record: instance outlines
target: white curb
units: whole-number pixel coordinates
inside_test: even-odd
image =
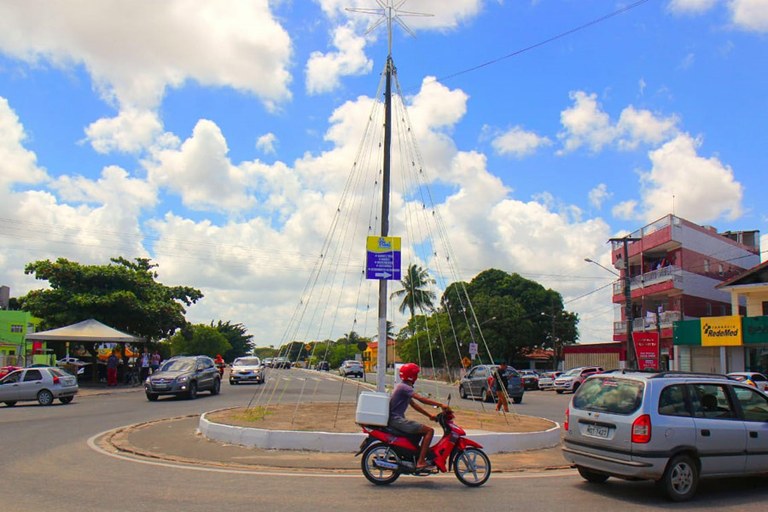
[[[198,429],[201,434],[211,440],[254,448],[267,449],[315,451],[333,453],[355,453],[365,437],[364,433],[336,433],[309,431],[272,430],[228,425],[212,422],[206,418],[208,412],[200,416]],[[560,425],[556,423],[553,427],[545,431],[526,433],[501,433],[482,431],[470,431],[467,436],[481,444],[488,454],[516,452],[547,448],[557,446],[560,442]]]

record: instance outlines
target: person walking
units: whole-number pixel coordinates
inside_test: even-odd
[[[500,411],[503,407],[504,412],[509,412],[508,399],[508,393],[507,389],[508,385],[507,366],[506,362],[501,362],[494,373],[494,386],[497,398],[496,411]]]
[[[110,355],[107,360],[107,386],[117,386],[117,369],[119,361],[116,354],[116,350],[113,349]]]
[[[158,370],[162,359],[158,351],[159,350],[155,350],[152,355],[151,358],[151,369],[153,374]]]

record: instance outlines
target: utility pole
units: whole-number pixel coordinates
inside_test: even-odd
[[[624,278],[625,311],[626,331],[626,340],[627,368],[632,369],[636,367],[636,360],[634,346],[632,337],[633,329],[633,320],[631,294],[631,280],[630,275],[629,252],[628,250],[629,242],[639,241],[641,238],[634,238],[628,236],[620,238],[612,238],[608,240],[611,242],[623,242]]]

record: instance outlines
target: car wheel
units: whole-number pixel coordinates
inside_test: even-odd
[[[197,386],[196,382],[192,381],[193,382],[190,382],[187,394],[187,398],[191,400],[193,400],[197,398]]]
[[[522,402],[523,398],[524,397],[521,396],[517,397],[512,397],[513,403],[515,404],[519,404]]]
[[[17,402],[15,401],[6,401],[4,402],[6,406],[11,407],[15,406]]]
[[[578,389],[580,385],[579,383],[575,383],[572,389],[572,392],[575,393]]]
[[[465,389],[462,384],[459,387],[459,394],[460,398],[465,399],[467,399],[467,394]]]
[[[149,401],[157,401],[158,399],[158,395],[153,393],[146,393],[146,396]]]
[[[697,489],[698,481],[698,467],[695,461],[689,455],[678,455],[671,460],[668,465],[662,478],[659,482],[666,496],[671,500],[677,502],[687,501],[692,498]]]
[[[236,382],[232,380],[229,380],[229,384],[232,385],[236,385]]]
[[[63,404],[67,404],[71,403],[74,397],[70,397],[72,396],[68,397],[63,397],[59,398],[60,402]]]
[[[587,481],[591,483],[604,483],[609,477],[609,475],[587,469],[581,466],[577,466],[577,469],[580,475]]]
[[[563,394],[563,390],[558,389],[557,391],[556,389],[556,393],[559,394]]]
[[[214,384],[211,390],[211,395],[217,395],[220,393],[221,383],[220,379],[214,379]]]
[[[48,406],[52,404],[54,400],[54,397],[50,390],[44,389],[38,392],[37,399],[40,405]]]

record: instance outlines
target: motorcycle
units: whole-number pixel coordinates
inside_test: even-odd
[[[396,481],[401,474],[424,476],[453,471],[460,482],[471,487],[477,487],[482,485],[490,478],[491,468],[490,460],[480,444],[466,437],[465,431],[454,422],[455,413],[449,408],[437,415],[436,420],[443,429],[443,437],[429,449],[426,459],[428,464],[427,468],[416,470],[421,435],[407,435],[390,427],[362,425],[363,432],[368,435],[361,445],[355,456],[362,454],[361,467],[364,476],[372,483],[378,485],[387,485]]]

